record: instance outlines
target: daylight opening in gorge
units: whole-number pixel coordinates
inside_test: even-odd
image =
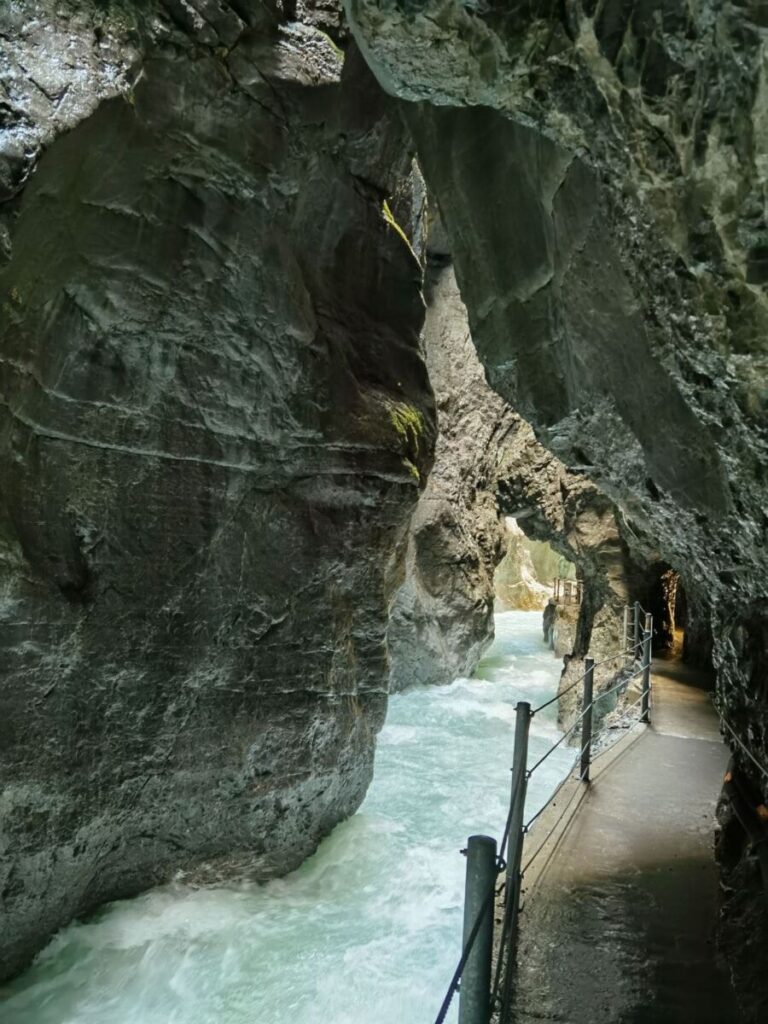
[[[0,1020],[5,1024],[535,1024],[764,1024],[768,1001],[768,13],[754,0],[0,0]]]

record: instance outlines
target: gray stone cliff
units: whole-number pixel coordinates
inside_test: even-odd
[[[415,684],[440,684],[471,674],[493,637],[494,571],[503,554],[504,534],[495,499],[498,462],[511,433],[518,429],[519,420],[487,384],[469,333],[466,311],[458,292],[451,265],[426,268],[427,311],[424,332],[425,358],[436,399],[439,427],[433,469],[411,520],[406,561],[406,575],[392,609],[388,633],[391,662],[391,690],[396,691]]]
[[[58,927],[106,899],[129,895],[184,869],[204,878],[241,871],[260,879],[296,867],[338,820],[356,810],[371,777],[375,736],[385,717],[388,671],[385,635],[390,601],[401,580],[407,522],[430,464],[435,410],[418,342],[423,318],[420,267],[388,211],[406,203],[411,155],[401,122],[352,46],[345,60],[329,37],[311,24],[284,24],[268,3],[15,3],[1,6],[3,259],[0,268],[0,638],[0,978],[17,971]]]
[[[628,574],[634,569],[619,531],[615,506],[582,474],[572,473],[537,441],[530,427],[488,385],[469,331],[467,310],[459,294],[439,226],[433,222],[425,245],[435,255],[426,275],[427,312],[423,336],[427,366],[436,397],[439,427],[433,469],[410,522],[405,580],[393,603],[388,634],[393,692],[415,684],[446,683],[460,675],[470,675],[493,636],[494,573],[509,543],[499,516],[519,516],[521,526],[534,541],[546,543],[573,563],[585,584],[585,600],[563,633],[561,654],[571,655],[570,674],[583,671],[583,658],[590,650],[597,658],[619,649],[623,610],[629,594]],[[610,665],[598,674],[597,687],[613,675]]]

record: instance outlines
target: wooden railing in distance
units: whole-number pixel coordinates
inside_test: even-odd
[[[583,597],[583,589],[584,585],[582,580],[565,579],[560,577],[556,577],[553,582],[553,594],[555,602],[565,604],[581,604]]]

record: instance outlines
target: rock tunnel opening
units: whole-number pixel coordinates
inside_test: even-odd
[[[663,565],[655,568],[655,576],[648,600],[647,607],[653,616],[654,626],[654,644],[657,652],[673,655],[682,653],[684,633],[685,592],[678,572],[668,566]]]
[[[669,658],[675,658],[696,668],[712,671],[712,638],[708,607],[692,596],[681,573],[664,561],[658,561],[651,564],[642,580],[635,578],[633,582],[637,599],[654,617],[654,650],[656,654]]]
[[[543,610],[553,598],[556,580],[568,581],[573,590],[573,606],[577,607],[576,591],[577,567],[546,541],[529,538],[513,516],[503,516],[505,552],[494,573],[495,606],[497,610]]]

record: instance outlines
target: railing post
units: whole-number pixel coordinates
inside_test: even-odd
[[[523,830],[524,811],[527,788],[527,763],[531,710],[529,702],[519,701],[515,707],[516,714],[513,761],[509,835],[508,839],[505,896],[505,904],[509,922],[507,935],[506,950],[498,955],[506,955],[507,962],[504,986],[504,1000],[508,1003],[512,992],[520,896],[520,875],[524,835]]]
[[[485,912],[463,972],[459,990],[459,1024],[489,1024],[490,1008],[495,882],[497,870],[496,841],[492,838],[481,834],[468,837],[463,932],[463,948],[467,945],[479,914],[485,905]]]
[[[628,659],[629,635],[629,606],[625,604],[623,615],[622,640],[622,648],[624,652],[624,660],[626,665]]]
[[[531,711],[529,702],[519,701],[515,709],[516,714],[512,776],[510,823],[507,852],[506,883],[506,899],[509,900],[516,889],[522,853],[523,834],[522,829],[527,786],[527,760]]]
[[[588,656],[585,660],[585,670],[582,709],[581,752],[580,777],[582,781],[589,782],[589,776],[591,757],[591,749],[593,710],[592,708],[594,671],[594,659]]]
[[[645,627],[643,639],[642,664],[643,668],[642,683],[641,722],[649,723],[650,719],[650,694],[652,627],[652,616],[646,613],[645,620]]]
[[[640,619],[641,607],[637,600],[634,604],[633,637],[633,646],[632,650],[633,654],[633,661],[638,660],[639,658],[640,630]]]

